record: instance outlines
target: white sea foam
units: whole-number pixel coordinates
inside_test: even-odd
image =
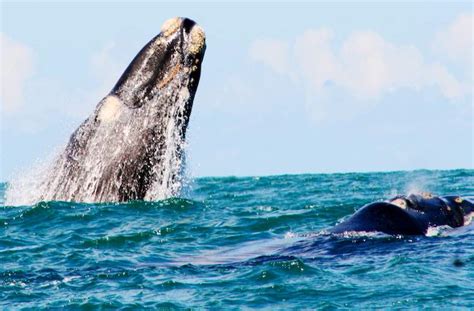
[[[474,212],[473,212],[469,214],[464,216],[464,225],[466,226],[471,224],[474,218]]]
[[[340,236],[344,238],[366,238],[383,237],[390,236],[388,235],[380,232],[374,231],[347,231],[336,235]]]
[[[443,235],[449,230],[452,230],[452,228],[448,226],[429,226],[425,235],[428,237],[442,236]]]

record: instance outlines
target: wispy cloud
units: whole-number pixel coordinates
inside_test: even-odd
[[[271,39],[256,40],[250,48],[249,53],[252,59],[263,64],[278,74],[284,75],[303,84],[307,91],[308,104],[319,113],[324,113],[328,101],[324,99],[330,90],[341,90],[356,99],[358,103],[372,104],[386,94],[401,89],[421,90],[425,88],[437,88],[442,96],[448,99],[458,99],[471,92],[471,83],[452,74],[445,65],[438,61],[428,61],[420,49],[413,45],[405,45],[391,42],[375,31],[355,31],[337,45],[334,39],[334,32],[327,27],[317,29],[309,29],[290,41]],[[462,15],[444,30],[440,31],[436,38],[442,48],[454,58],[459,57],[470,61],[472,54],[472,16]]]
[[[2,53],[1,87],[2,111],[9,115],[10,124],[15,126],[16,130],[27,132],[37,132],[47,127],[52,117],[60,123],[68,124],[74,124],[81,121],[90,114],[98,101],[110,91],[123,69],[116,60],[115,55],[116,50],[114,43],[108,43],[90,55],[88,78],[94,81],[89,87],[78,86],[67,84],[68,76],[61,80],[50,76],[47,72],[35,74],[33,78],[34,66],[33,57],[34,53],[32,49],[26,45],[12,40],[6,36],[1,35]]]
[[[270,67],[278,73],[281,74],[287,73],[289,69],[289,43],[280,40],[268,39],[264,39],[255,41],[251,47],[249,52],[252,59],[261,62]]]
[[[28,80],[34,73],[33,51],[27,46],[8,37],[4,34],[0,32],[1,60],[1,73],[0,77],[1,93],[1,106],[3,111],[7,113],[11,113],[19,110],[23,104],[24,98],[25,86]]]
[[[474,14],[461,14],[445,29],[438,32],[435,39],[435,48],[446,55],[452,60],[456,62],[461,63],[468,66],[472,65],[474,39],[473,34],[474,18]]]

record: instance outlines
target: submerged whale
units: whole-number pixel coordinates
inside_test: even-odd
[[[330,233],[361,232],[380,232],[391,235],[425,235],[430,227],[448,226],[454,228],[463,226],[469,221],[468,218],[472,216],[474,212],[474,200],[457,196],[435,196],[425,193],[423,194],[412,194],[405,196],[398,196],[384,202],[377,202],[366,205],[358,210],[357,212],[346,220],[329,230]]]
[[[58,158],[42,185],[40,200],[48,201],[52,200],[84,202],[115,202],[146,199],[160,199],[176,194],[180,186],[179,178],[182,168],[184,139],[195,95],[199,82],[202,62],[205,50],[205,35],[202,29],[192,20],[185,18],[173,18],[164,23],[159,34],[146,44],[129,65],[109,94],[99,102],[94,112],[79,127],[72,135],[66,148]]]

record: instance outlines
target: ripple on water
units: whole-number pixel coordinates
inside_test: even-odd
[[[394,237],[374,234],[336,236],[322,232],[365,204],[398,193],[404,193],[410,188],[420,188],[440,194],[460,193],[474,195],[474,170],[424,171],[410,172],[288,175],[264,177],[203,178],[195,180],[188,198],[177,198],[155,202],[132,202],[121,204],[89,204],[58,202],[41,202],[32,206],[0,206],[0,309],[40,308],[63,309],[270,309],[416,309],[420,308],[451,309],[469,309],[473,306],[474,253],[473,226],[443,230],[429,237]],[[4,202],[5,184],[0,184],[0,202]]]

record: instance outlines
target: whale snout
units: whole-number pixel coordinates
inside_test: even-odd
[[[161,28],[161,38],[157,38],[158,41],[163,38],[167,39],[176,35],[181,35],[181,39],[184,41],[180,46],[182,53],[189,53],[195,55],[201,53],[205,47],[205,34],[202,28],[194,21],[188,18],[178,17],[174,17],[164,22]]]
[[[196,22],[188,18],[182,17],[174,17],[167,20],[162,24],[161,28],[161,32],[164,36],[168,36],[172,34],[181,28],[188,33],[189,33],[192,28],[196,25],[197,25]]]
[[[203,29],[190,18],[174,17],[164,22],[160,29],[160,33],[144,46],[127,68],[112,90],[110,95],[116,95],[127,107],[137,108],[151,102],[163,102],[164,97],[168,97],[171,89],[177,92],[180,90],[193,96],[196,91],[200,76],[201,66],[206,46],[206,38]]]

